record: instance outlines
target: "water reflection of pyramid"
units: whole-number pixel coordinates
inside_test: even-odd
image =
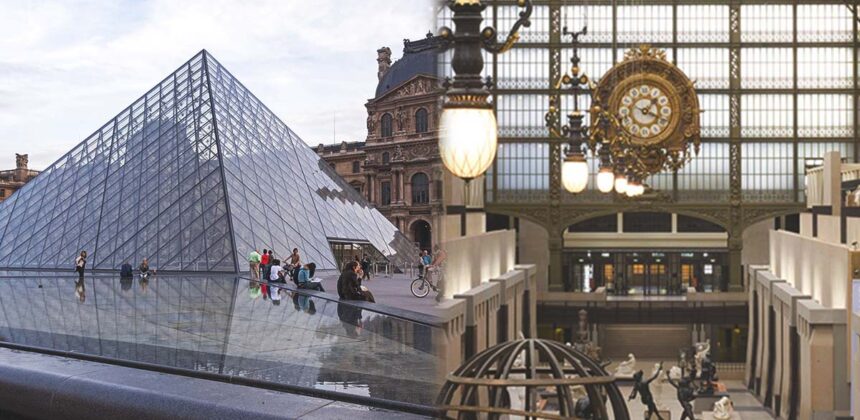
[[[0,205],[0,268],[70,268],[75,255],[82,249],[90,252],[90,268],[117,269],[124,261],[135,262],[147,257],[159,269],[189,271],[247,271],[245,257],[251,249],[273,248],[284,256],[294,247],[301,248],[304,261],[312,261],[324,268],[336,268],[329,240],[369,242],[391,260],[401,261],[417,252],[395,227],[327,166],[303,141],[206,52],[201,52]]]

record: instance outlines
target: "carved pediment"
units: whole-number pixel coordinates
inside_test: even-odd
[[[441,90],[438,85],[438,80],[432,77],[422,75],[418,75],[407,81],[378,98],[374,101],[376,102],[422,95],[438,91],[441,96]]]

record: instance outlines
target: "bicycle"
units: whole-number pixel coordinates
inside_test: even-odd
[[[441,293],[440,289],[442,272],[435,268],[428,268],[425,271],[424,276],[413,280],[411,284],[411,291],[414,296],[420,298],[426,297],[429,293],[431,289],[437,293]],[[434,278],[438,276],[440,277],[434,280]]]

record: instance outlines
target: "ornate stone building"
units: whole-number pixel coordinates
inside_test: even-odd
[[[423,249],[430,249],[438,241],[444,218],[442,194],[444,171],[438,150],[439,99],[442,93],[437,75],[437,40],[430,35],[418,41],[404,40],[403,57],[392,64],[390,48],[385,47],[377,50],[378,74],[379,80],[374,97],[366,102],[368,135],[365,142],[345,142],[338,145],[318,146],[317,151],[342,176],[359,191],[401,230]]]
[[[16,191],[39,174],[39,171],[31,170],[28,167],[28,154],[23,155],[16,154],[16,169],[0,171],[0,202],[11,196]]]

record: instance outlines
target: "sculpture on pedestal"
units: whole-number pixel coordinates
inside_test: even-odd
[[[729,398],[724,396],[714,404],[713,411],[713,417],[718,420],[727,420],[731,419],[734,412],[733,406],[733,402]]]
[[[694,345],[695,357],[695,361],[696,367],[700,372],[702,369],[702,361],[710,352],[711,345],[710,344],[710,339],[706,339],[706,341],[697,343]]]
[[[653,396],[651,393],[649,384],[657,378],[662,370],[662,362],[658,364],[658,371],[649,379],[643,382],[643,371],[641,370],[635,373],[633,377],[635,382],[631,393],[627,400],[634,400],[638,392],[642,403],[648,408],[645,416],[645,420],[649,420],[653,414],[657,415],[658,419],[663,420],[655,404]]]
[[[581,309],[578,313],[579,320],[578,321],[577,339],[572,348],[584,353],[589,357],[599,362],[602,362],[601,348],[592,341],[590,339],[588,324],[588,315],[586,309]]]
[[[633,375],[635,371],[636,361],[635,356],[631,353],[630,353],[627,360],[620,363],[616,369],[614,375],[617,376],[629,376]]]
[[[692,404],[692,401],[696,399],[696,391],[692,380],[688,378],[683,378],[679,381],[675,381],[670,377],[668,371],[666,374],[669,384],[676,388],[677,398],[682,407],[683,413],[679,420],[695,420]]]

